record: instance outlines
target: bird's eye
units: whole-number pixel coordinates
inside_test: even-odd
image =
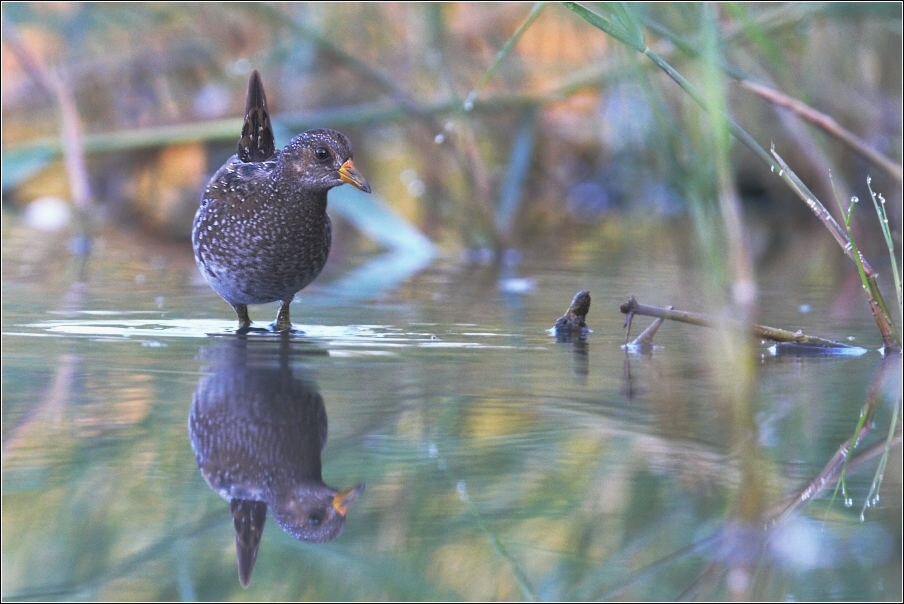
[[[323,516],[320,512],[316,512],[309,515],[308,522],[310,525],[315,527],[320,525],[323,521]]]
[[[316,159],[320,161],[324,161],[330,158],[330,153],[326,148],[322,147],[317,147],[314,152]]]

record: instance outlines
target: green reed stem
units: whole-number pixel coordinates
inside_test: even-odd
[[[857,253],[854,259],[852,244],[845,230],[841,228],[819,200],[772,149],[772,157],[742,128],[729,115],[723,115],[731,133],[780,176],[822,221],[845,251],[868,276],[866,289],[869,302],[887,350],[897,352],[901,350],[901,340],[891,320],[877,283],[875,270]],[[586,21],[624,44],[645,55],[668,75],[705,111],[709,111],[705,97],[698,89],[644,43],[642,33],[631,31],[624,24],[624,17],[620,24],[577,3],[565,1],[564,6]],[[620,14],[629,13],[630,9],[621,5],[615,5]]]
[[[493,62],[481,78],[477,85],[471,91],[467,96],[464,104],[464,108],[469,111],[473,108],[474,102],[483,86],[487,83],[503,60],[509,55],[513,47],[520,39],[529,26],[535,21],[546,4],[545,2],[538,2],[534,6],[526,18],[510,38],[506,42],[498,52]]]
[[[890,451],[893,445],[893,441],[895,436],[901,405],[900,397],[895,403],[884,448],[868,493],[865,499],[860,518],[863,522],[866,509],[879,503],[879,494],[884,476]]]
[[[899,318],[904,321],[904,298],[902,298],[902,289],[901,274],[897,262],[897,258],[894,252],[894,244],[885,207],[885,200],[881,193],[877,195],[871,188],[871,178],[867,177],[867,184],[873,203],[877,213],[881,229],[888,248],[899,308]]]

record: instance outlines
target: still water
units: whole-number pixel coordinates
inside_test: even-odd
[[[330,288],[362,263],[341,256],[293,305],[292,316],[303,335],[233,334],[233,311],[198,279],[188,246],[163,246],[112,233],[98,237],[85,286],[75,286],[65,242],[29,232],[5,216],[2,296],[3,428],[2,593],[4,600],[61,599],[115,600],[630,599],[900,600],[901,593],[901,447],[892,449],[878,501],[862,513],[879,457],[850,470],[846,496],[828,489],[777,522],[772,510],[815,477],[855,429],[861,407],[883,362],[868,310],[837,316],[837,284],[787,283],[780,275],[761,278],[763,322],[862,345],[865,353],[848,357],[774,357],[758,348],[756,401],[738,408],[725,393],[713,332],[676,323],[662,326],[652,355],[626,354],[619,304],[632,294],[643,302],[695,310],[695,275],[667,237],[638,249],[579,249],[565,262],[529,256],[511,275],[441,257],[405,283],[355,299]],[[547,331],[581,288],[591,290],[590,333],[585,340],[559,342]],[[867,446],[887,435],[899,381],[889,386]],[[251,307],[251,317],[261,326],[274,319],[277,306]]]

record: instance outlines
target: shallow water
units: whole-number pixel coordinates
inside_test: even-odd
[[[898,600],[901,593],[901,447],[892,451],[879,502],[860,517],[878,459],[848,473],[849,508],[829,490],[774,524],[774,506],[812,480],[855,429],[861,406],[883,361],[867,311],[837,318],[835,285],[802,285],[790,293],[781,277],[763,277],[762,312],[770,324],[863,345],[863,354],[845,357],[770,356],[765,346],[758,350],[756,400],[739,406],[726,393],[714,332],[685,325],[664,324],[652,355],[626,354],[619,304],[632,294],[645,303],[692,308],[695,275],[662,244],[641,255],[627,250],[585,250],[566,262],[527,260],[511,275],[440,258],[415,278],[361,300],[329,289],[358,263],[341,259],[292,306],[293,321],[304,335],[234,334],[231,309],[197,279],[189,251],[105,235],[91,260],[87,287],[74,287],[63,244],[36,245],[7,221],[4,236],[3,330],[3,599],[433,599],[700,599]],[[348,511],[343,534],[323,544],[298,540],[273,516],[285,484],[312,492],[366,485]],[[247,592],[238,583],[233,517],[225,497],[268,500],[268,514]],[[547,331],[580,288],[592,291],[587,339],[560,343]],[[230,452],[220,457],[188,425],[203,416],[217,430],[211,439]],[[878,411],[869,444],[886,435],[894,404],[890,399]],[[276,307],[251,307],[257,326],[273,320]]]

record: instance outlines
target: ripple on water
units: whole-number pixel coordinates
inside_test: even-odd
[[[115,341],[132,340],[149,347],[161,347],[166,345],[162,340],[169,338],[184,338],[237,337],[234,321],[210,319],[179,319],[133,318],[140,315],[157,314],[152,312],[107,313],[99,311],[84,311],[87,316],[114,316],[118,318],[97,319],[93,318],[51,320],[18,325],[19,330],[4,331],[5,336],[46,337],[86,337],[96,341]],[[537,347],[526,345],[514,345],[511,334],[488,331],[473,331],[473,326],[457,333],[443,333],[441,338],[433,332],[408,331],[389,325],[295,325],[299,333],[290,334],[292,339],[318,341],[328,344],[330,348],[371,348],[386,349],[409,348],[447,348],[521,349]],[[243,337],[275,339],[283,336],[279,333],[262,330],[250,332]],[[349,351],[341,352],[336,354],[354,354]],[[380,354],[390,354],[385,350]]]

